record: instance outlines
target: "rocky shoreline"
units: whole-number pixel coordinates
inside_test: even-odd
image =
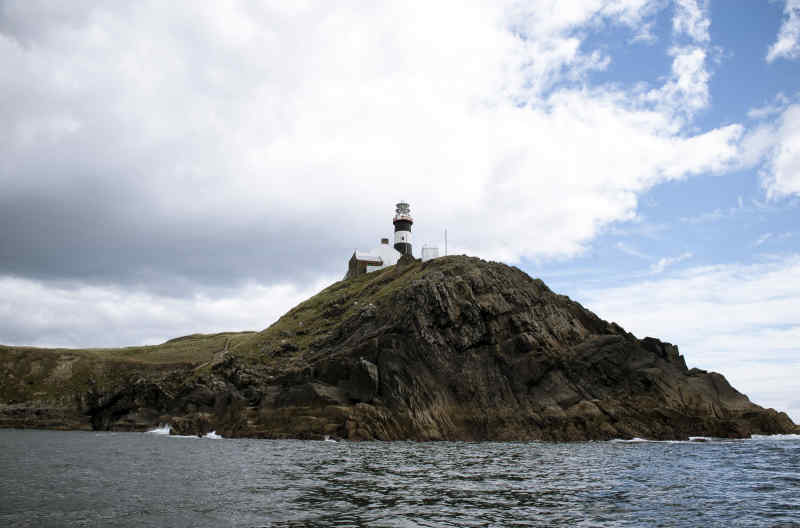
[[[513,267],[472,258],[455,256],[400,265],[335,284],[296,307],[263,332],[190,336],[140,350],[80,351],[0,347],[0,427],[143,431],[168,423],[174,434],[204,435],[212,431],[227,437],[374,440],[421,440],[570,441],[620,438],[683,439],[693,436],[740,438],[756,434],[800,433],[785,413],[762,408],[731,387],[722,375],[688,367],[676,346],[651,338],[638,339]]]

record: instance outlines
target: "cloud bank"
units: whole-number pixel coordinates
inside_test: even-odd
[[[103,280],[170,287],[176,281],[204,285],[307,279],[341,269],[340,259],[356,246],[369,246],[388,230],[393,202],[407,199],[419,219],[415,240],[437,242],[446,226],[457,250],[499,259],[566,257],[580,253],[604,225],[636,216],[637,196],[658,183],[726,169],[736,155],[742,128],[735,124],[699,132],[688,132],[686,116],[708,105],[708,74],[702,42],[707,41],[707,20],[693,2],[680,2],[674,28],[693,43],[671,48],[672,72],[662,85],[631,91],[585,82],[592,71],[606,67],[610,59],[600,50],[583,48],[583,34],[607,26],[633,30],[655,11],[654,3],[642,1],[594,1],[565,8],[563,3],[406,3],[401,6],[313,3],[292,6],[225,2],[189,10],[151,2],[114,6],[86,1],[64,10],[39,2],[4,4],[0,27],[0,57],[3,61],[0,142],[0,220],[4,225],[0,273],[46,279]]]

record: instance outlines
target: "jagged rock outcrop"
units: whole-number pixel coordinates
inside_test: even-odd
[[[692,436],[745,437],[749,435],[798,432],[786,414],[757,406],[730,386],[722,375],[688,368],[677,347],[650,337],[640,340],[613,323],[605,322],[569,298],[553,293],[541,282],[512,267],[468,257],[446,257],[422,263],[413,261],[335,284],[298,306],[262,333],[228,335],[225,346],[195,361],[177,365],[126,365],[112,381],[102,377],[96,364],[86,383],[73,383],[57,400],[26,400],[24,396],[0,408],[0,426],[53,425],[53,412],[72,413],[75,423],[100,429],[141,430],[162,423],[171,423],[174,432],[200,434],[213,430],[224,435],[272,438],[313,438],[449,440],[575,440],[635,437],[677,439]],[[51,413],[41,422],[23,411],[38,406]]]

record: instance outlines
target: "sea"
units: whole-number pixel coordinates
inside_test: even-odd
[[[572,526],[581,527],[627,526],[638,527],[800,527],[800,435],[787,435],[744,440],[698,439],[683,442],[619,441],[566,443],[370,442],[226,439],[214,434],[202,438],[173,436],[165,426],[146,433],[76,432],[0,429],[0,526],[5,527],[367,527]]]

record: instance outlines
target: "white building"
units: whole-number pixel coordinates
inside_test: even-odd
[[[381,269],[396,264],[402,255],[400,252],[390,245],[388,238],[383,238],[379,246],[368,252],[354,251],[348,266],[348,271],[345,278],[349,278]]]

